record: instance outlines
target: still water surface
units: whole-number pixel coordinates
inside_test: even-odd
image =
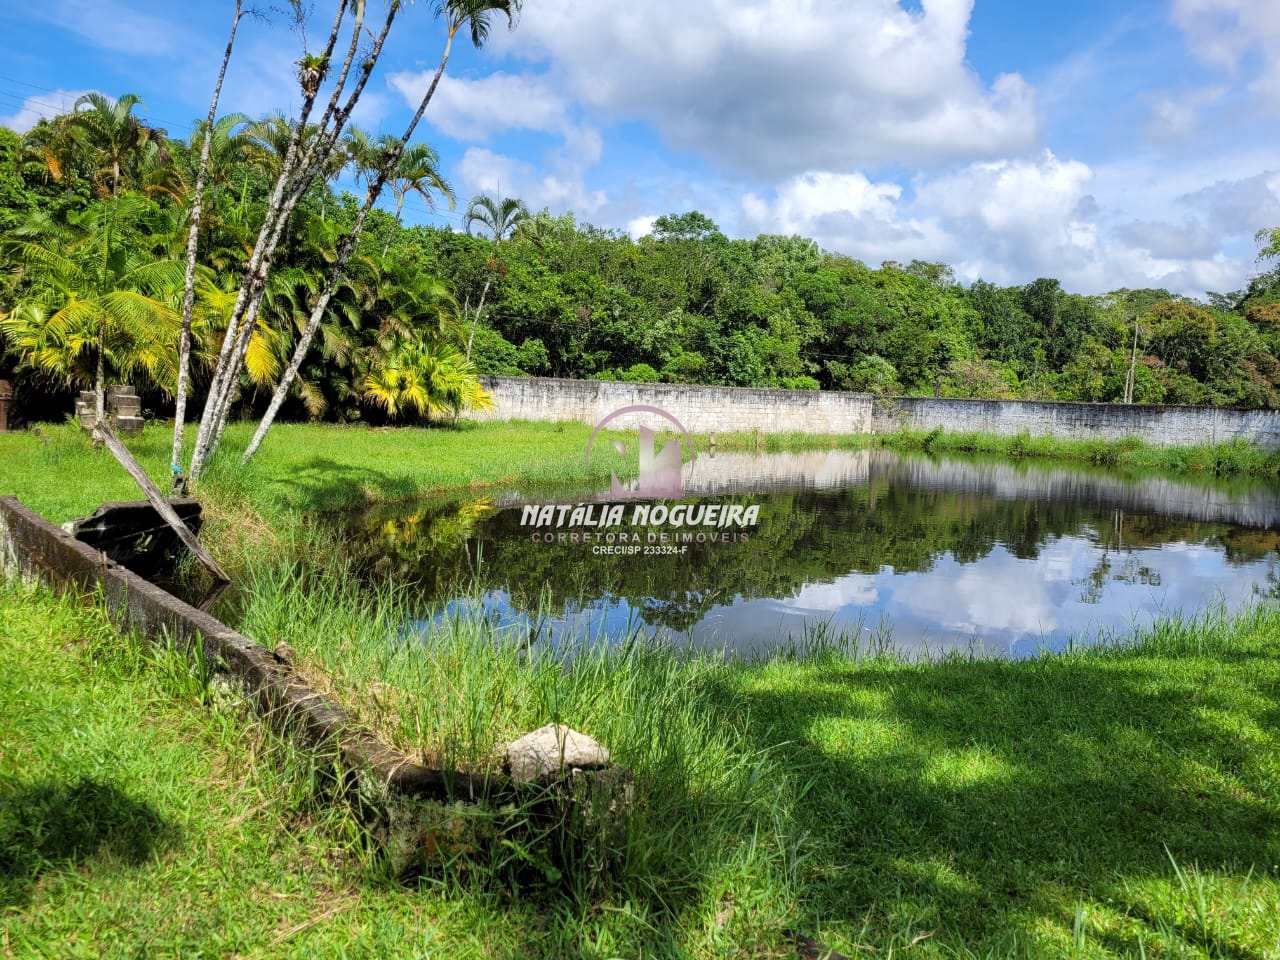
[[[363,577],[410,586],[423,620],[478,603],[496,620],[553,642],[639,633],[751,657],[817,629],[855,634],[871,645],[888,637],[903,652],[935,654],[959,648],[1016,657],[1128,631],[1163,614],[1194,613],[1213,603],[1234,609],[1280,593],[1280,491],[1263,484],[1214,485],[1161,477],[1136,477],[1052,466],[901,455],[881,450],[702,456],[685,470],[687,503],[760,504],[760,521],[745,541],[690,545],[684,553],[664,556],[599,556],[590,544],[534,543],[522,522],[522,504],[598,499],[600,491],[521,492],[386,506],[337,522]]]

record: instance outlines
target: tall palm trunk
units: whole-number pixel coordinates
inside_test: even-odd
[[[223,405],[229,392],[229,381],[239,377],[239,367],[233,356],[246,310],[265,286],[276,247],[271,241],[282,233],[277,227],[292,213],[293,177],[299,165],[301,140],[319,91],[319,82],[304,82],[302,107],[274,185],[259,232],[225,331],[197,435],[190,471],[192,480],[198,479],[212,451],[210,443],[212,432],[224,414]],[[336,43],[348,9],[348,0],[339,0],[335,16],[321,60],[327,63]],[[308,170],[304,169],[298,178],[303,181]],[[303,191],[310,181],[303,182]],[[359,33],[358,22],[354,34]]]
[[[1134,321],[1134,327],[1130,362],[1125,384],[1124,399],[1124,404],[1132,404],[1136,383],[1136,362],[1138,342],[1138,320],[1135,314]]]
[[[102,346],[100,341],[97,353],[95,381],[95,425],[105,420],[105,364]]]
[[[402,211],[407,195],[407,191],[403,192],[398,192],[393,185],[393,192],[396,196],[396,206],[395,219],[398,227],[402,227]],[[393,234],[389,233],[386,241],[385,241],[382,255],[385,258],[388,254]]]
[[[437,88],[450,56],[454,37],[461,21],[450,25],[444,50],[432,81],[403,135],[383,159],[378,175],[369,186],[366,199],[351,229],[342,239],[337,256],[324,289],[313,308],[301,338],[273,394],[272,399],[240,462],[247,463],[256,453],[285,400],[309,349],[330,301],[344,276],[347,264],[359,240],[369,212],[376,203],[398,162],[406,144],[413,134]]]
[[[197,478],[220,441],[244,362],[274,254],[293,209],[327,162],[377,62],[401,4],[397,2],[388,4],[386,19],[369,52],[362,58],[357,80],[345,102],[338,107],[357,48],[365,9],[364,0],[355,0],[355,14],[350,48],[320,126],[321,131],[298,159],[298,143],[319,86],[304,90],[306,99],[286,157],[290,172],[281,171],[255,250],[256,265],[252,260],[245,281],[228,325],[192,460],[191,477]],[[342,0],[325,55],[332,51],[347,3]],[[265,246],[264,256],[258,257],[258,246]]]
[[[171,468],[176,476],[181,470],[191,348],[191,332],[195,294],[195,280],[199,231],[202,215],[202,203],[207,177],[216,113],[238,26],[243,13],[241,0],[235,0],[233,20],[208,111],[205,134],[193,196],[187,240],[182,325],[179,347],[179,361],[175,399],[175,417],[171,459]]]
[[[96,447],[101,441],[101,434],[99,427],[105,420],[105,369],[104,346],[104,332],[100,323],[99,330],[94,387],[95,407],[94,427],[90,434]]]
[[[466,348],[466,359],[469,361],[471,357],[472,345],[477,326],[480,321],[488,291],[492,281],[492,277],[486,278],[486,280],[479,303],[475,312],[469,333]]]

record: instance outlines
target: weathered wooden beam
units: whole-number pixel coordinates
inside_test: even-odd
[[[107,448],[139,485],[145,495],[159,514],[175,532],[179,538],[220,583],[230,583],[230,578],[201,545],[194,534],[189,530],[161,492],[123,443],[116,437],[109,424],[104,420],[97,425],[99,434]]]

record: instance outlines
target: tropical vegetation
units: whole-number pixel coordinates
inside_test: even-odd
[[[1163,290],[1118,290],[1099,297],[1068,293],[1052,278],[1015,286],[958,283],[945,265],[917,262],[871,267],[798,237],[729,238],[699,212],[659,217],[650,235],[638,239],[526,208],[516,197],[480,196],[470,201],[456,228],[405,224],[406,211],[444,210],[454,197],[430,145],[412,142],[386,171],[391,209],[368,205],[368,191],[397,140],[349,128],[288,216],[260,302],[246,326],[240,277],[249,262],[294,136],[290,120],[229,115],[199,125],[185,142],[141,120],[136,96],[111,101],[89,95],[66,115],[43,121],[24,137],[0,130],[0,338],[0,375],[19,381],[20,415],[34,420],[65,415],[68,390],[96,385],[99,355],[104,379],[132,378],[162,416],[174,391],[177,343],[173,317],[184,315],[181,264],[193,192],[208,147],[192,294],[192,388],[197,402],[208,394],[229,329],[244,363],[225,388],[230,419],[260,415],[268,403],[285,419],[383,420],[458,412],[483,398],[476,375],[540,375],[922,394],[1280,407],[1280,243],[1275,232],[1259,237],[1262,269],[1244,290],[1195,300]],[[466,390],[437,387],[458,376],[468,381]]]

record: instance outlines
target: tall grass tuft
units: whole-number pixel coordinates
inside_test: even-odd
[[[302,671],[398,748],[432,766],[483,773],[499,769],[506,743],[548,723],[562,723],[597,738],[634,777],[634,811],[625,820],[611,880],[668,918],[740,877],[768,878],[769,887],[786,886],[801,843],[789,828],[796,784],[776,763],[772,749],[761,749],[749,735],[751,714],[732,683],[731,666],[716,656],[676,656],[671,650],[632,638],[614,644],[562,638],[555,643],[497,623],[476,606],[428,619],[416,619],[406,594],[394,588],[360,586],[337,559],[320,564],[303,560],[250,562],[240,617],[241,630],[269,645],[284,641],[293,648]],[[599,878],[585,875],[594,865],[584,859],[580,875],[558,878],[571,889],[594,890]],[[541,851],[521,851],[517,858],[541,865]],[[475,861],[454,866],[475,871]]]

